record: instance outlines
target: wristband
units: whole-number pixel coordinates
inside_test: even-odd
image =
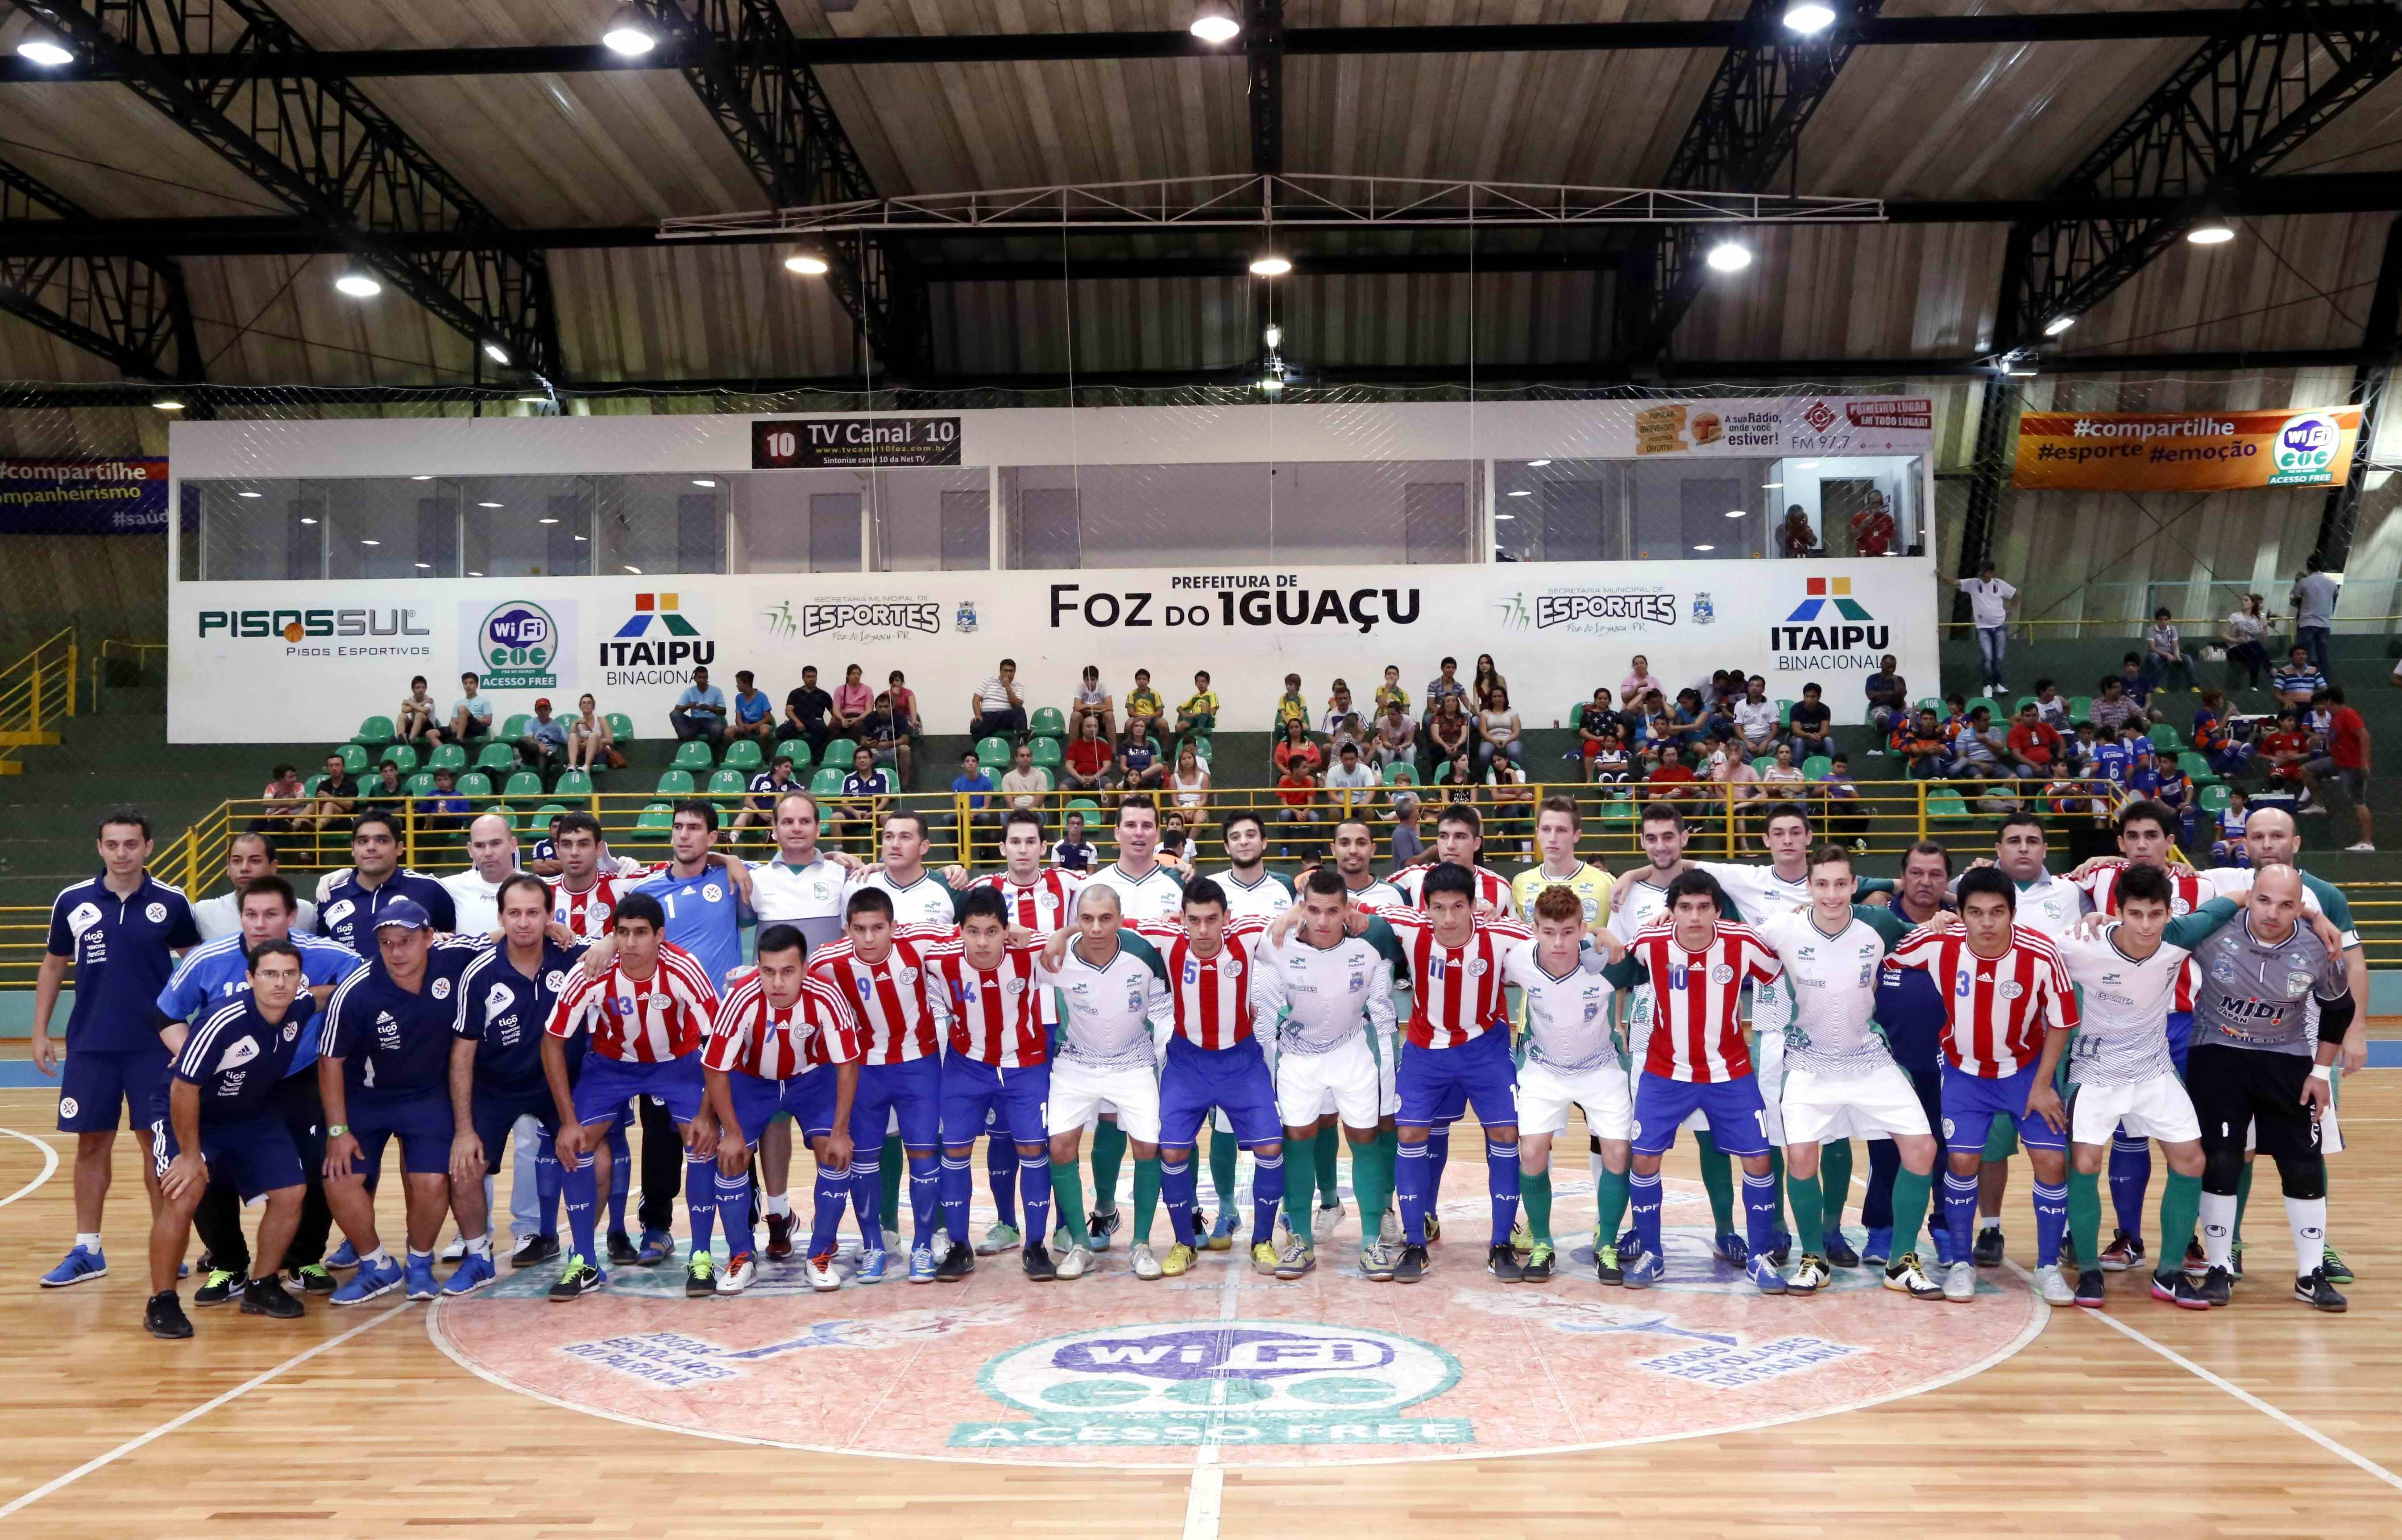
[[[2325,1064],[2313,1064],[2310,1072],[2312,1077],[2329,1082],[2332,1081],[2331,1066]]]
[[[349,1131],[347,1124],[329,1124],[325,1131],[327,1137],[339,1137],[347,1134]]]

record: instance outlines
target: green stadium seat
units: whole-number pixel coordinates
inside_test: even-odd
[[[979,739],[973,747],[980,765],[987,770],[997,771],[1007,768],[1013,760],[1013,749],[1007,739],[995,735]],[[835,764],[830,744],[828,756],[824,763]]]
[[[1917,702],[1917,708],[1924,710],[1930,710],[1936,712],[1940,717],[1949,709],[1941,698],[1934,696],[1922,697]]]
[[[2154,723],[2149,728],[2150,740],[2155,748],[2174,752],[2184,749],[2184,741],[2178,728],[2167,722]]]
[[[1034,711],[1029,717],[1029,732],[1033,737],[1057,739],[1065,738],[1066,725],[1062,713],[1056,708],[1044,707]]]
[[[1097,821],[1100,811],[1097,802],[1089,798],[1078,798],[1069,800],[1062,812],[1079,812],[1084,814],[1088,825]]]
[[[1803,762],[1801,768],[1806,779],[1815,782],[1831,772],[1831,758],[1826,756],[1809,756]]]
[[[712,772],[708,783],[708,792],[712,798],[723,799],[730,798],[739,800],[747,788],[748,777],[739,769],[722,768]]]
[[[370,749],[377,748],[394,741],[398,735],[393,719],[385,715],[370,715],[364,719],[358,732],[354,735],[353,742]]]
[[[1636,821],[1637,809],[1636,799],[1631,797],[1614,797],[1603,800],[1599,812],[1600,821],[1605,825],[1632,826]]]
[[[631,718],[624,713],[607,713],[605,716],[614,741],[620,743],[630,742],[635,737]]]
[[[1775,761],[1773,755],[1756,756],[1751,764],[1755,772],[1764,777],[1769,770],[1774,769]]]
[[[464,748],[455,742],[445,742],[435,747],[424,762],[427,769],[433,770],[450,770],[456,771],[465,770],[467,763]]]
[[[1789,730],[1789,722],[1790,713],[1796,701],[1788,700],[1780,700],[1775,702],[1778,709],[1777,727],[1780,731]]]
[[[502,795],[513,798],[539,798],[545,794],[541,775],[534,770],[519,770],[510,774],[502,788]]]
[[[813,771],[808,789],[813,796],[821,798],[840,795],[846,771],[826,765]]]
[[[538,807],[531,817],[534,820],[538,820],[546,832],[550,819],[574,810],[558,802],[546,802]]]
[[[304,780],[304,794],[313,796],[319,784],[324,778],[322,773],[309,775]]]
[[[2198,806],[2202,812],[2215,815],[2224,811],[2231,800],[2232,789],[2223,783],[2214,783],[2201,786],[2198,798]]]
[[[806,740],[796,738],[780,742],[775,748],[773,757],[793,761],[796,768],[807,768],[810,763],[813,752]]]
[[[494,802],[481,811],[484,814],[500,816],[507,821],[513,832],[522,826],[516,810],[505,802]]]
[[[455,784],[456,794],[475,800],[488,799],[493,796],[493,788],[489,775],[478,769],[458,775]]]
[[[385,746],[378,756],[378,762],[387,759],[393,761],[405,775],[418,769],[420,762],[418,752],[412,745],[406,743],[393,743]]]
[[[1582,726],[1586,703],[1581,701],[1572,705],[1568,725],[1570,730],[1581,729]]]
[[[530,714],[515,714],[505,719],[498,736],[501,741],[513,744],[525,736],[533,719]]]
[[[715,761],[709,744],[705,740],[695,739],[683,742],[678,745],[671,762],[673,768],[692,771],[707,771],[713,768]]]
[[[849,773],[858,745],[853,739],[837,737],[829,740],[818,762],[821,767],[832,768],[842,773]],[[1002,763],[1006,764],[1008,757],[1004,755]]]
[[[1064,765],[1064,753],[1059,740],[1056,738],[1041,737],[1031,740],[1029,746],[1032,765],[1057,772]]]
[[[434,791],[434,775],[429,771],[419,771],[408,776],[404,784],[406,792],[412,797],[421,797],[429,795]]]
[[[593,784],[588,773],[580,770],[570,770],[562,772],[553,788],[553,794],[559,797],[575,796],[582,797],[593,795]]]
[[[689,797],[695,791],[695,781],[690,770],[672,768],[661,772],[655,786],[655,794],[661,796]]]
[[[1415,785],[1420,783],[1415,768],[1406,760],[1394,762],[1384,769],[1383,781],[1386,785]]]
[[[2077,724],[2091,719],[2093,701],[2091,696],[2079,695],[2071,698],[2068,706],[2070,723],[2072,728]]]
[[[2220,779],[2211,767],[2206,757],[2197,752],[2187,750],[2177,754],[2177,765],[2198,788],[2216,784]]]
[[[1957,821],[1967,820],[1972,815],[1958,791],[1947,786],[1931,789],[1927,798],[1927,812],[1930,819]]]
[[[506,775],[518,769],[518,761],[514,743],[507,742],[494,742],[486,744],[476,759],[476,768],[489,773]]]
[[[672,809],[666,803],[647,804],[638,815],[634,825],[635,831],[639,833],[655,832],[664,834],[672,830]]]
[[[362,777],[369,772],[371,762],[367,750],[355,742],[345,742],[336,750],[350,773],[354,777]]]
[[[722,767],[743,770],[755,770],[763,766],[764,758],[760,744],[753,739],[738,739],[729,743],[721,762]]]
[[[2012,713],[2022,711],[2029,705],[2040,705],[2036,696],[2030,695],[2020,696]]]

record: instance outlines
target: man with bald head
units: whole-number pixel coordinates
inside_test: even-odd
[[[488,812],[474,819],[468,827],[467,847],[471,864],[466,869],[440,880],[443,887],[450,894],[456,916],[455,931],[470,936],[488,936],[499,928],[497,895],[501,884],[518,869],[518,843],[508,817]]]

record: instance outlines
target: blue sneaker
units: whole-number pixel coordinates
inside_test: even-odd
[[[1232,1249],[1233,1238],[1240,1227],[1240,1218],[1236,1207],[1230,1204],[1221,1210],[1208,1232],[1206,1248],[1212,1251],[1223,1251]]]
[[[410,1300],[431,1300],[436,1297],[438,1292],[433,1270],[434,1261],[432,1257],[412,1256],[408,1258],[406,1268],[407,1297]]]
[[[669,1260],[674,1256],[674,1242],[671,1234],[665,1230],[646,1228],[643,1232],[641,1244],[634,1259],[636,1266],[655,1266]]]
[[[76,1244],[58,1265],[41,1277],[40,1285],[47,1288],[64,1287],[104,1277],[108,1271],[104,1253]]]
[[[1659,1282],[1665,1272],[1662,1256],[1652,1253],[1642,1253],[1630,1263],[1622,1261],[1631,1249],[1622,1245],[1618,1251],[1622,1260],[1622,1286],[1631,1289],[1645,1289]]]
[[[909,1256],[907,1281],[915,1285],[934,1283],[938,1269],[936,1260],[930,1245],[913,1248]]]
[[[1778,1273],[1773,1261],[1767,1256],[1753,1256],[1746,1265],[1746,1274],[1760,1293],[1770,1295],[1782,1295],[1788,1292],[1787,1281]]]
[[[403,1284],[403,1270],[399,1262],[387,1257],[375,1268],[360,1268],[351,1281],[338,1287],[329,1297],[329,1302],[337,1307],[361,1304]]]
[[[353,1244],[346,1238],[334,1252],[325,1258],[324,1265],[329,1269],[351,1269],[358,1267],[358,1257]]]
[[[1862,1265],[1880,1267],[1887,1265],[1892,1259],[1893,1229],[1888,1227],[1871,1227],[1859,1254]]]
[[[881,1247],[863,1250],[853,1275],[855,1282],[864,1284],[882,1283],[885,1277],[888,1256],[887,1251]]]
[[[1743,1237],[1732,1232],[1724,1232],[1715,1238],[1712,1250],[1717,1258],[1732,1268],[1744,1269],[1749,1259],[1747,1246]]]
[[[1840,1229],[1826,1231],[1822,1238],[1823,1249],[1819,1256],[1832,1267],[1849,1269],[1860,1267],[1862,1259],[1860,1254],[1853,1250],[1843,1233]]]
[[[496,1270],[491,1256],[488,1253],[471,1253],[465,1256],[444,1284],[441,1292],[444,1297],[462,1297],[496,1280]]]

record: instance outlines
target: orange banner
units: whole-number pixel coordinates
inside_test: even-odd
[[[2314,410],[2204,411],[2183,413],[2025,413],[2020,420],[2013,483],[2027,490],[2213,491],[2340,483],[2349,477],[2359,430],[2360,408],[2347,407]]]

